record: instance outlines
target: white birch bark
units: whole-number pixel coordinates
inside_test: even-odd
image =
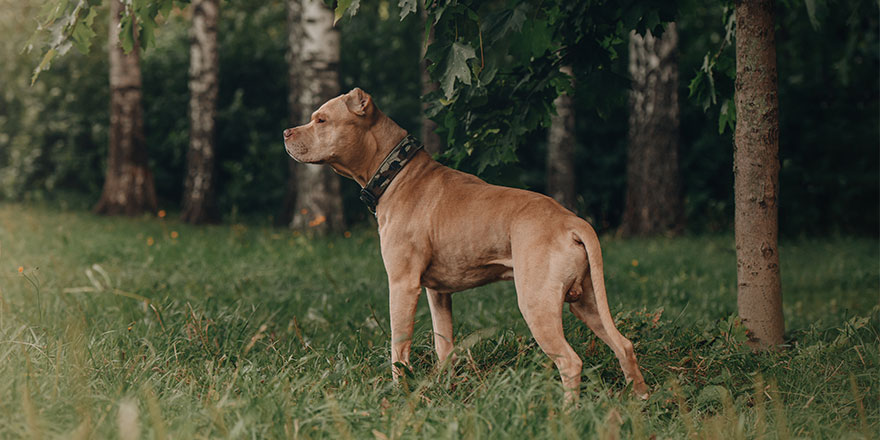
[[[299,65],[293,67],[299,69],[300,78],[298,102],[300,119],[299,124],[306,123],[311,113],[326,101],[340,94],[338,67],[340,54],[340,36],[338,30],[333,26],[334,14],[321,0],[300,0],[301,10],[299,25],[299,36],[297,60]],[[295,168],[297,196],[291,225],[294,229],[313,230],[320,233],[330,231],[338,231],[344,229],[339,177],[328,166],[309,164],[297,164]]]
[[[190,30],[190,63],[189,80],[190,100],[189,105],[190,127],[190,140],[187,158],[187,172],[183,200],[182,220],[191,223],[203,223],[214,219],[214,168],[215,146],[214,139],[216,104],[218,89],[219,64],[217,42],[217,28],[219,12],[219,0],[192,0],[192,22]]]

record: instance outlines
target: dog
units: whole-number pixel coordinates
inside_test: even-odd
[[[524,190],[491,185],[474,176],[443,166],[421,149],[417,141],[376,107],[370,95],[357,88],[330,100],[315,111],[307,124],[282,131],[286,152],[298,162],[329,165],[337,173],[356,181],[362,188],[361,198],[374,213],[378,223],[381,253],[388,277],[390,304],[392,377],[397,380],[404,366],[408,366],[416,307],[423,286],[426,291],[432,319],[436,354],[442,364],[454,349],[451,294],[499,280],[514,280],[519,309],[539,347],[553,360],[560,374],[567,401],[578,398],[583,363],[564,337],[562,322],[563,303],[569,303],[569,309],[612,349],[636,395],[647,399],[648,389],[638,365],[632,343],[617,330],[610,313],[604,283],[602,255],[594,228],[547,196]]]

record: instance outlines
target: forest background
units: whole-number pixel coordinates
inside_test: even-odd
[[[780,233],[785,236],[819,233],[878,234],[878,174],[878,19],[874,2],[811,2],[781,2],[776,6],[780,115]],[[97,26],[96,46],[86,55],[73,50],[61,57],[31,86],[31,76],[42,55],[39,50],[23,51],[41,13],[36,2],[2,1],[0,12],[0,126],[0,200],[49,201],[78,209],[90,209],[100,197],[107,157],[109,102],[106,26]],[[279,135],[289,124],[286,2],[223,1],[217,33],[219,48],[219,89],[216,118],[216,205],[222,221],[274,222],[290,213],[283,213],[289,166]],[[733,217],[732,129],[723,126],[722,105],[704,106],[704,99],[690,95],[689,87],[709,54],[719,54],[714,80],[719,102],[733,98],[732,48],[725,44],[725,13],[722,5],[682,2],[676,15],[679,43],[680,174],[686,229],[695,232],[731,230]],[[619,52],[606,72],[588,75],[574,74],[576,210],[605,232],[621,226],[626,194],[629,84],[626,44],[617,44]],[[361,3],[356,16],[341,18],[340,81],[342,92],[358,86],[372,94],[380,108],[410,132],[421,133],[420,53],[425,29],[417,13],[400,20],[397,4],[381,1]],[[142,54],[144,126],[150,166],[154,174],[160,209],[179,211],[185,178],[188,128],[189,9],[173,11],[155,31],[156,43]],[[491,182],[545,191],[547,183],[547,128],[540,125],[523,136],[514,162],[492,163],[480,175]],[[348,181],[341,185],[347,225],[366,221],[369,215],[357,199],[357,185]],[[458,166],[473,172],[478,167],[464,159]]]

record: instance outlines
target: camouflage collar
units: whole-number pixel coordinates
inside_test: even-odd
[[[395,177],[424,145],[411,135],[406,135],[395,147],[388,155],[381,164],[375,173],[367,183],[360,191],[360,198],[374,215],[376,214],[376,207],[380,198]]]

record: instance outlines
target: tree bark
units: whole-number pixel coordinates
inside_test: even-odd
[[[287,21],[288,43],[286,57],[288,65],[288,106],[289,126],[299,125],[304,119],[299,101],[301,90],[301,77],[302,73],[300,56],[303,33],[302,26],[300,25],[302,12],[302,0],[287,0]],[[289,171],[284,200],[279,214],[276,218],[276,226],[291,226],[296,205],[297,193],[297,162],[288,156],[288,165]]]
[[[198,224],[216,220],[215,193],[215,149],[214,136],[219,67],[217,43],[217,27],[219,11],[219,0],[192,0],[192,22],[190,32],[190,76],[189,80],[190,100],[189,106],[190,120],[190,142],[187,157],[187,171],[183,199],[182,220],[189,223]]]
[[[627,190],[621,231],[624,236],[637,236],[678,233],[682,230],[684,221],[678,159],[679,129],[677,31],[674,23],[670,23],[661,37],[655,37],[648,31],[644,37],[634,32],[630,34],[629,51],[629,70],[632,77],[632,88],[629,100],[630,109],[627,160]]]
[[[338,30],[333,27],[334,13],[319,0],[299,0],[301,11],[298,25],[299,39],[295,52],[298,63],[292,63],[290,67],[297,70],[290,75],[297,74],[299,78],[298,93],[291,114],[299,116],[299,121],[294,121],[296,125],[308,122],[311,113],[326,101],[340,94],[338,69],[340,53],[340,39]],[[329,167],[315,164],[296,164],[294,173],[296,180],[296,199],[291,225],[293,229],[313,230],[319,233],[344,230],[343,213],[339,178]]]
[[[129,54],[125,54],[120,46],[119,33],[120,16],[124,7],[120,0],[111,0],[110,5],[109,55],[111,100],[110,105],[110,121],[107,170],[101,197],[93,209],[96,213],[110,215],[134,215],[157,210],[157,203],[153,177],[149,168],[143,126],[141,79],[139,60],[139,46],[136,33],[133,48]]]
[[[736,1],[736,70],[735,95],[737,120],[735,131],[734,169],[735,185],[735,235],[737,260],[738,297],[737,301],[739,314],[748,331],[751,346],[755,348],[769,348],[783,343],[784,329],[778,248],[777,244],[778,232],[777,202],[779,184],[777,71],[772,0]]]
[[[428,39],[422,46],[420,67],[421,75],[422,113],[421,142],[422,140],[425,150],[433,155],[442,152],[443,148],[443,143],[439,135],[436,134],[437,124],[427,116],[428,104],[424,101],[424,97],[438,89],[438,84],[431,80],[428,70],[429,63],[425,56],[427,47],[434,42],[434,32],[433,25],[428,35]],[[423,28],[427,19],[427,5],[423,5],[421,9]]]
[[[565,94],[557,96],[554,102],[556,113],[551,119],[551,125],[548,132],[547,163],[547,193],[566,208],[574,212],[576,201],[574,160],[575,134],[575,111],[572,96]],[[563,66],[560,70],[567,75],[573,78],[571,66]]]

